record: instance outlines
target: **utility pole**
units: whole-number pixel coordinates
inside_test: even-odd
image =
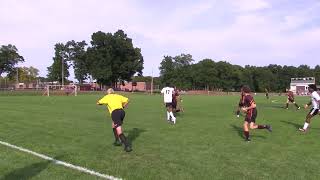
[[[151,95],[153,95],[153,67],[152,69],[152,74],[151,78],[152,76],[151,83]]]
[[[62,68],[61,66],[62,73],[61,71],[62,82],[61,80],[62,87],[64,87],[64,62],[63,55],[64,51],[62,51],[63,52],[60,52],[61,60],[61,64]]]

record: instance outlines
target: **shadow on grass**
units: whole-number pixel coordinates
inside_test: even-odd
[[[11,180],[30,179],[36,176],[44,170],[50,165],[48,164],[54,163],[51,161],[43,161],[45,162],[40,162],[31,164],[22,168],[17,169],[10,172],[2,177],[1,180]],[[55,159],[61,158],[63,156],[59,156],[54,158]]]
[[[285,121],[281,120],[280,122],[288,124],[293,126],[297,129],[301,127],[303,126],[300,124],[298,124],[293,122]]]
[[[141,133],[146,132],[146,130],[137,128],[134,128],[129,131],[127,131],[128,135],[128,138],[130,142],[133,142],[136,138],[140,136]]]
[[[243,140],[244,139],[243,130],[242,128],[235,125],[229,125],[236,131],[237,131],[239,138],[240,136]],[[257,138],[267,139],[266,138],[265,136],[258,135],[254,135],[250,134],[250,137]],[[252,130],[251,131],[252,133]]]

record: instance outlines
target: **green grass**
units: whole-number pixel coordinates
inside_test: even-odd
[[[261,96],[255,97],[258,107],[258,117],[257,122],[261,124],[271,124],[274,130],[271,134],[265,130],[251,130],[252,142],[246,144],[242,137],[242,129],[243,117],[237,119],[234,114],[239,97],[235,96],[185,96],[183,104],[186,110],[178,116],[176,125],[169,124],[165,121],[166,116],[161,96],[157,95],[153,96],[128,94],[131,101],[127,110],[124,126],[125,133],[132,141],[134,150],[130,153],[125,153],[121,147],[112,147],[113,137],[110,125],[111,120],[105,108],[94,105],[100,95],[83,95],[76,97],[0,96],[0,140],[77,165],[86,167],[102,173],[131,180],[152,179],[252,179],[320,179],[318,171],[320,163],[319,144],[320,128],[319,115],[315,118],[311,125],[311,130],[306,134],[302,134],[297,131],[298,126],[302,126],[307,110],[296,111],[292,105],[288,111],[282,108],[285,97],[271,97],[276,103],[267,100]],[[0,179],[99,179],[92,176],[56,165],[28,154],[0,145]],[[298,97],[297,102],[302,105],[308,101],[308,97]]]

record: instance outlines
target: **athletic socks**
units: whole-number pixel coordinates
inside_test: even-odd
[[[237,110],[236,115],[239,116],[240,114],[240,110]]]
[[[169,122],[170,118],[170,114],[167,110],[167,119]]]
[[[258,125],[258,129],[264,129],[268,126],[265,125]]]
[[[288,108],[289,104],[287,102],[286,104],[286,108]]]
[[[298,108],[300,108],[295,102],[294,106],[295,104],[296,108],[300,109]]]
[[[119,137],[122,143],[126,146],[130,145],[129,144],[127,139],[123,133],[119,135]]]
[[[172,119],[175,119],[173,112],[169,112],[169,116],[170,115]]]
[[[117,134],[116,128],[113,128],[114,138],[115,136],[115,141],[119,141],[119,138]]]
[[[304,130],[308,130],[307,129],[309,125],[309,123],[305,122],[304,126],[303,127]]]
[[[249,131],[244,131],[244,135],[246,140],[249,140]]]

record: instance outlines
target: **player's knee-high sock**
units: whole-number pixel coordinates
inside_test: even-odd
[[[289,104],[290,103],[286,103],[286,108],[288,108]]]
[[[309,123],[305,122],[304,126],[303,127],[304,130],[308,130],[307,129],[309,125]]]
[[[266,129],[267,126],[265,125],[258,125],[257,129]]]
[[[123,133],[119,135],[119,137],[121,140],[121,141],[126,147],[129,146],[129,143],[125,135]]]
[[[115,136],[115,141],[119,141],[119,139],[116,129],[117,128],[113,128],[114,138]]]
[[[298,108],[300,107],[296,104],[298,103],[294,103],[294,106],[295,104],[296,108]]]
[[[249,139],[249,131],[244,131],[244,133],[245,139]]]
[[[170,115],[172,119],[175,119],[173,112],[169,112],[169,116]]]
[[[167,110],[167,120],[170,120],[170,114]]]

